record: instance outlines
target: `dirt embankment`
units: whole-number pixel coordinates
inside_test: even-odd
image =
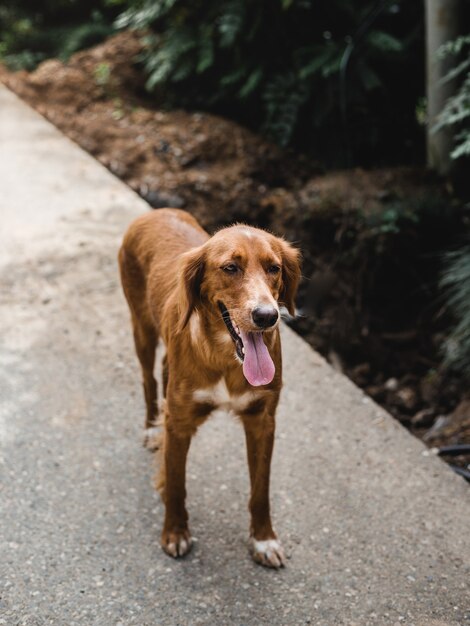
[[[465,395],[463,381],[442,371],[439,351],[449,320],[439,298],[437,283],[440,266],[439,252],[456,243],[469,218],[453,202],[443,185],[425,171],[403,168],[369,171],[357,170],[324,174],[318,165],[298,155],[286,153],[236,123],[203,112],[169,111],[148,100],[143,87],[143,77],[133,61],[140,50],[139,36],[127,31],[90,50],[74,55],[66,65],[56,60],[45,61],[35,72],[11,74],[0,68],[0,79],[156,207],[170,206],[184,208],[196,215],[209,231],[233,221],[247,221],[288,237],[303,249],[305,278],[299,298],[301,316],[293,325],[318,350],[430,445],[470,442],[470,400]]]

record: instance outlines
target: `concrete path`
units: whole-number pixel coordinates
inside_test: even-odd
[[[470,507],[468,486],[344,377],[336,373],[289,329],[284,329],[285,385],[280,408],[273,471],[272,499],[276,526],[290,557],[287,568],[277,573],[254,565],[248,555],[247,473],[242,432],[236,421],[222,413],[202,428],[190,453],[188,485],[191,526],[198,543],[188,559],[175,562],[161,552],[158,542],[163,510],[152,484],[152,457],[141,445],[144,411],[139,372],[132,345],[127,311],[117,279],[116,252],[127,222],[148,206],[123,184],[4,88],[0,90],[0,624],[15,625],[242,625],[444,625],[469,624]]]

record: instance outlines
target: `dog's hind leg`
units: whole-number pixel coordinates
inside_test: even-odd
[[[143,327],[133,318],[134,337],[136,352],[140,362],[142,370],[144,394],[146,403],[146,411],[145,428],[148,429],[156,426],[157,400],[157,384],[154,375],[155,360],[157,343],[158,340],[156,332],[152,327]]]
[[[154,374],[156,351],[158,340],[158,332],[153,323],[146,301],[146,282],[144,274],[137,259],[131,252],[127,251],[123,244],[119,253],[119,263],[123,288],[131,313],[134,339],[136,352],[142,369],[144,393],[146,405],[146,416],[145,423],[146,433],[156,425],[157,401],[157,385]]]

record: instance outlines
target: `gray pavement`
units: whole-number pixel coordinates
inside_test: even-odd
[[[187,559],[174,562],[158,547],[163,508],[152,486],[153,460],[141,445],[144,410],[138,366],[133,351],[126,306],[119,288],[116,259],[120,238],[130,220],[148,207],[133,192],[4,88],[0,91],[0,625],[99,625],[274,624],[440,626],[470,623],[470,506],[468,486],[349,381],[334,371],[287,327],[284,331],[285,386],[279,411],[272,488],[274,522],[289,556],[288,566],[277,573],[255,565],[248,556],[247,472],[242,431],[234,419],[219,413],[201,429],[190,452],[188,475],[189,510],[196,547]]]

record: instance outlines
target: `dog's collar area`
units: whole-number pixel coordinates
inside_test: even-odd
[[[223,303],[219,300],[218,304],[223,320],[235,345],[237,355],[243,363],[244,360],[244,348],[242,338],[236,330],[230,316],[229,312]]]

